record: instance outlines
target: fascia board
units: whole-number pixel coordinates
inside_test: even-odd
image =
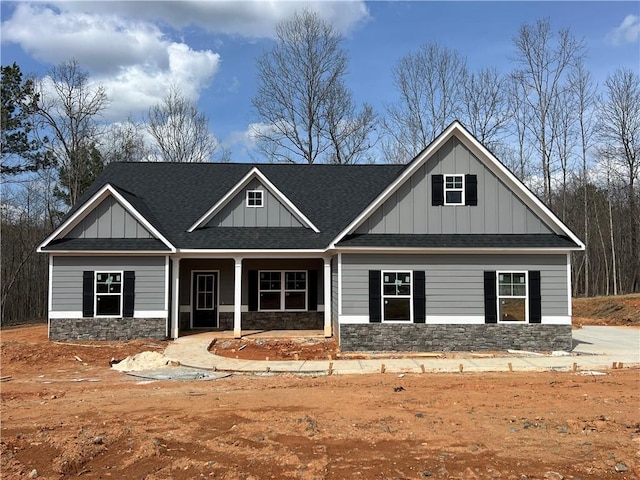
[[[241,180],[187,230],[190,233],[202,226],[212,219],[225,206],[254,178],[258,178],[270,191],[277,198],[281,201],[300,222],[306,225],[317,233],[321,232],[272,182],[256,167],[253,167]]]
[[[72,255],[70,256],[84,255],[107,256],[166,256],[171,253],[175,253],[175,251],[171,252],[164,250],[152,251],[154,250],[45,250],[40,253],[48,253],[52,255],[59,256]]]
[[[64,237],[67,234],[86,217],[86,215],[110,195],[111,195],[139,222],[158,239],[164,243],[169,248],[171,252],[175,252],[175,247],[124,198],[111,184],[107,183],[83,205],[68,219],[50,234],[37,248],[37,253],[48,253],[44,249],[49,243],[58,238]]]
[[[361,214],[339,233],[335,239],[330,243],[329,248],[335,248],[336,244],[346,236],[354,231],[372,214],[409,178],[452,136],[455,128],[459,126],[458,122],[454,122],[440,135],[433,141],[420,153],[414,158],[400,176],[387,186],[383,192],[370,204],[363,210]]]

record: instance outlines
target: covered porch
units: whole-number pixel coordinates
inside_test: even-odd
[[[174,339],[191,332],[200,332],[210,330],[227,333],[235,338],[240,338],[248,333],[263,332],[309,330],[322,332],[325,337],[332,337],[331,308],[331,258],[308,255],[249,255],[237,256],[205,255],[201,254],[171,256],[170,314],[171,318],[170,336]]]

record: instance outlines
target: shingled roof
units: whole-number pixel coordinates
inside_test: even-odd
[[[323,249],[406,167],[399,165],[331,165],[200,163],[112,163],[107,166],[102,174],[67,215],[65,220],[107,184],[113,187],[175,247],[183,249]],[[190,227],[255,167],[319,229],[319,234],[308,228],[274,228],[206,227],[187,232]],[[53,242],[43,250],[57,250],[63,247],[68,250],[80,250],[88,246],[86,239],[66,239],[62,242]],[[92,249],[111,250],[108,239],[92,243]]]

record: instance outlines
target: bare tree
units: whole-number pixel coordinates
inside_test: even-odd
[[[127,122],[111,124],[102,137],[100,145],[100,150],[105,163],[118,162],[126,162],[145,161],[149,159],[150,155],[149,148],[146,146],[143,135],[144,127],[129,119]]]
[[[52,69],[47,77],[41,80],[37,113],[41,129],[50,133],[51,140],[49,144],[59,172],[60,191],[68,205],[74,205],[84,190],[100,172],[95,155],[95,146],[102,129],[98,120],[108,101],[104,88],[100,85],[92,85],[87,72],[81,68],[74,59],[60,64]]]
[[[492,150],[501,142],[511,115],[508,95],[504,94],[506,86],[506,81],[495,68],[481,69],[478,73],[473,72],[466,77],[463,86],[463,92],[461,105],[462,111],[461,119],[465,125],[481,143]]]
[[[525,99],[525,90],[519,81],[517,75],[510,75],[507,89],[510,106],[509,110],[512,112],[511,131],[515,137],[517,148],[517,155],[518,159],[514,162],[515,166],[514,171],[520,180],[525,182],[529,174],[531,163],[531,148],[527,141],[527,130],[530,119],[530,113],[526,105]]]
[[[551,166],[553,151],[553,145],[559,133],[554,128],[551,119],[553,105],[562,89],[569,69],[584,57],[585,46],[583,42],[576,40],[569,30],[560,30],[557,35],[553,35],[549,19],[537,20],[536,25],[523,24],[513,40],[516,50],[515,61],[518,67],[513,74],[522,87],[525,103],[530,113],[530,120],[528,130],[534,141],[541,158],[541,167],[544,179],[543,198],[549,205],[551,197]]]
[[[394,84],[400,96],[398,102],[387,107],[387,118],[383,125],[388,139],[385,146],[386,155],[402,155],[399,159],[389,158],[395,163],[408,161],[426,146],[453,121],[458,118],[461,112],[461,101],[463,97],[463,80],[466,75],[466,60],[455,51],[434,43],[424,45],[417,51],[406,55],[400,59],[393,71]]]
[[[566,222],[567,206],[567,193],[568,181],[570,173],[573,169],[573,164],[574,150],[578,140],[576,128],[576,120],[575,111],[577,107],[575,104],[575,97],[571,89],[565,89],[558,93],[551,107],[549,118],[551,126],[551,130],[555,132],[555,142],[552,146],[555,150],[557,159],[560,166],[561,181],[560,206],[555,209],[559,211],[561,219]],[[550,173],[554,173],[552,169]]]
[[[317,161],[344,163],[353,163],[366,153],[371,145],[369,138],[374,128],[375,116],[370,106],[366,105],[359,112],[353,101],[351,91],[346,88],[343,80],[347,72],[348,64],[347,57],[342,47],[343,36],[315,13],[306,10],[277,25],[277,43],[271,51],[266,52],[257,60],[258,90],[252,102],[259,120],[265,127],[254,131],[260,152],[273,161],[313,163]]]
[[[196,103],[184,97],[176,88],[172,88],[164,98],[161,103],[150,108],[148,113],[147,126],[148,130],[155,142],[152,152],[156,160],[167,162],[205,162],[210,161],[217,147],[217,139],[209,132],[209,121],[206,115],[198,110]]]
[[[626,185],[629,235],[629,260],[634,263],[629,276],[629,291],[640,291],[640,259],[639,250],[640,214],[637,209],[636,200],[635,183],[638,179],[640,171],[640,75],[627,68],[619,68],[605,80],[606,95],[600,107],[599,137],[601,142],[599,152],[603,157],[612,163],[612,169]]]
[[[579,137],[580,151],[579,155],[581,160],[583,193],[583,234],[582,238],[586,246],[582,260],[584,264],[584,295],[589,296],[590,280],[590,255],[589,216],[590,218],[588,188],[589,182],[588,153],[592,145],[595,122],[594,107],[596,103],[596,88],[590,74],[586,69],[582,60],[569,75],[569,83],[574,95]]]

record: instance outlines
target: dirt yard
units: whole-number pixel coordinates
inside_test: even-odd
[[[61,345],[47,341],[44,325],[1,330],[1,479],[27,478],[150,479],[493,479],[640,479],[640,369],[609,370],[602,376],[561,373],[446,374],[301,377],[293,376],[233,376],[215,381],[149,382],[110,370],[108,362],[143,350],[162,351],[162,342],[84,342],[80,345]]]
[[[573,324],[578,327],[582,325],[616,325],[620,326],[633,325],[640,326],[640,294],[630,294],[626,295],[603,297],[579,298],[573,299]]]

